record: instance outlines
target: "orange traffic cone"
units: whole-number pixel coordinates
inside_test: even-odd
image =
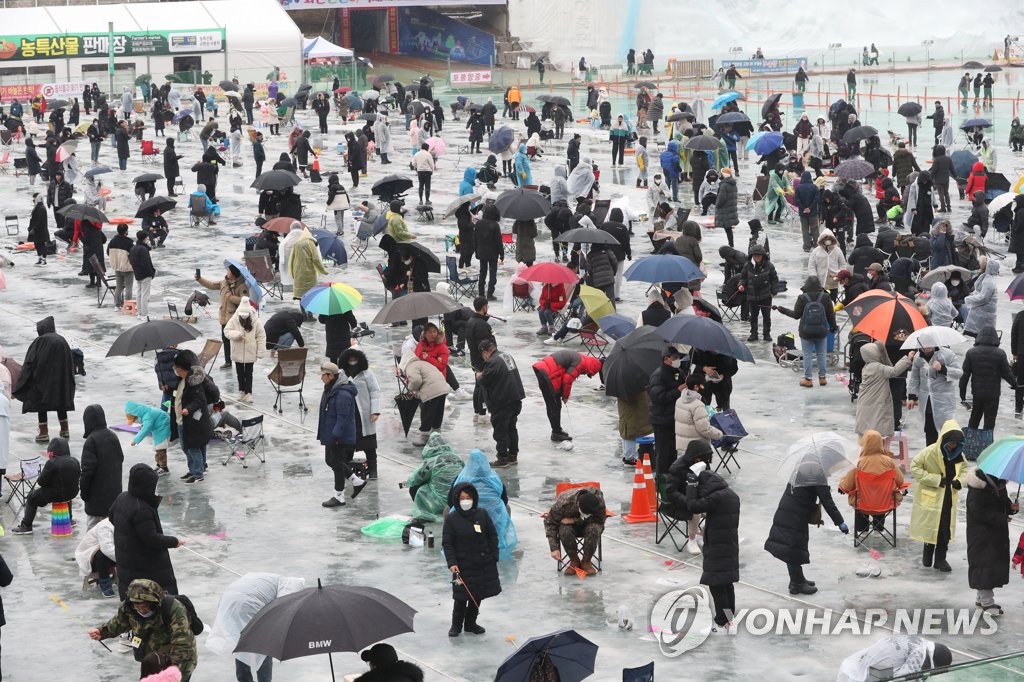
[[[657,494],[655,482],[650,460],[649,454],[645,453],[642,460],[643,470],[650,508],[652,510],[657,510]]]
[[[652,512],[648,497],[647,486],[644,479],[643,466],[642,462],[638,458],[635,468],[632,498],[630,512],[622,518],[628,523],[656,522],[657,518]]]

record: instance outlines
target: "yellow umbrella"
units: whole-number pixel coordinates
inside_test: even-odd
[[[579,296],[589,317],[595,321],[599,321],[602,317],[615,313],[615,307],[605,293],[598,289],[587,285],[580,285]]]
[[[84,122],[75,127],[73,131],[74,134],[83,134],[87,132],[91,124],[90,122]]]

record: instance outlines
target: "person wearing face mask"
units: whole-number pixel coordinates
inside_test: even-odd
[[[357,416],[356,421],[357,436],[355,450],[364,452],[366,459],[368,480],[378,479],[377,464],[377,450],[376,427],[381,411],[381,394],[379,384],[375,375],[369,368],[365,354],[357,348],[349,348],[342,353],[339,360],[340,367],[357,388],[356,401]]]
[[[908,381],[907,409],[913,409],[920,404],[924,409],[924,428],[927,445],[935,443],[939,435],[938,426],[955,418],[957,401],[957,390],[960,379],[963,373],[961,361],[954,352],[947,348],[935,348],[928,347],[920,349],[920,353],[914,359]]]
[[[557,497],[544,518],[545,532],[552,558],[561,563],[563,559],[563,549],[569,561],[564,570],[564,575],[576,575],[576,570],[580,569],[590,576],[596,575],[598,571],[591,561],[599,545],[601,537],[605,528],[606,508],[603,494],[599,488],[581,487],[567,490]],[[577,542],[580,538],[584,540],[581,552],[577,546]]]
[[[188,682],[198,662],[195,638],[191,631],[188,612],[183,604],[168,593],[155,581],[144,579],[136,579],[128,586],[127,595],[114,616],[100,627],[88,630],[87,635],[96,642],[129,632],[133,635],[128,644],[133,648],[135,660],[141,661],[152,652],[165,657],[180,670],[182,682]]]
[[[655,458],[652,464],[657,472],[665,473],[676,458],[675,414],[675,405],[686,386],[684,382],[685,373],[682,368],[682,354],[674,347],[668,346],[664,352],[661,366],[651,375],[649,385],[649,416],[655,440]]]
[[[453,607],[451,627],[448,633],[449,637],[456,637],[464,630],[470,634],[480,635],[485,633],[485,629],[476,623],[481,603],[485,599],[500,594],[501,586],[497,568],[499,547],[497,531],[487,512],[479,506],[479,493],[471,483],[456,484],[453,493],[458,502],[456,508],[445,517],[442,533],[442,544],[448,567],[452,574]]]
[[[966,478],[967,469],[963,455],[964,434],[955,420],[944,421],[939,437],[916,455],[910,464],[915,486],[910,529],[910,538],[924,543],[922,562],[925,567],[933,567],[940,572],[950,572],[951,568],[946,559],[948,544],[954,535],[959,493]]]

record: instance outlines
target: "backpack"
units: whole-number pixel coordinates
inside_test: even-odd
[[[808,296],[799,323],[799,337],[810,339],[819,339],[824,338],[828,335],[829,325],[824,305],[821,300],[821,296],[828,296],[822,291],[816,300],[812,300]]]
[[[161,607],[162,615],[165,623],[169,624],[171,620],[171,611],[173,607],[173,600],[177,600],[185,609],[187,614],[190,630],[193,635],[200,635],[204,630],[204,625],[197,613],[193,603],[186,595],[165,595]]]

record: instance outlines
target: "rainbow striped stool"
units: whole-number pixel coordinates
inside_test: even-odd
[[[72,532],[70,506],[68,502],[54,502],[51,506],[51,537],[68,537],[72,536]]]

